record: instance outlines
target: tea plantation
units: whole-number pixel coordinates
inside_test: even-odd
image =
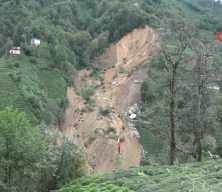
[[[222,161],[221,160],[217,161],[209,161],[209,162],[180,165],[171,167],[167,166],[152,166],[137,168],[133,168],[128,171],[117,171],[110,175],[98,176],[82,178],[67,186],[61,189],[59,192],[220,192],[222,187]]]

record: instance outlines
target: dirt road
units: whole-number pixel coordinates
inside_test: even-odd
[[[74,79],[74,87],[70,87],[67,92],[69,102],[69,106],[66,111],[64,129],[64,134],[82,148],[86,155],[88,171],[93,172],[102,173],[109,172],[115,169],[127,169],[132,166],[137,166],[140,164],[142,148],[135,134],[135,128],[132,123],[128,123],[125,114],[129,107],[139,102],[140,98],[140,93],[141,83],[146,77],[146,70],[143,64],[149,62],[153,55],[157,53],[159,49],[159,36],[155,31],[148,27],[144,27],[133,31],[124,37],[117,43],[106,50],[105,53],[94,61],[94,65],[101,69],[100,78],[95,78],[91,70],[81,70]],[[94,93],[89,102],[85,102],[81,94],[87,87],[93,87]],[[120,155],[118,149],[118,140],[121,140],[120,147]]]

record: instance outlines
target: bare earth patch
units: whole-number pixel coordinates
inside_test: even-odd
[[[69,102],[69,106],[66,110],[65,117],[65,121],[63,131],[66,136],[82,148],[85,153],[87,161],[87,168],[89,173],[93,172],[102,173],[110,172],[116,169],[127,169],[133,166],[139,166],[143,149],[135,135],[135,129],[132,123],[127,120],[125,114],[129,107],[140,101],[140,93],[141,83],[146,77],[146,70],[143,66],[159,51],[159,35],[152,29],[148,27],[144,27],[135,30],[124,37],[117,43],[106,50],[104,54],[95,60],[93,64],[103,71],[99,80],[95,80],[91,75],[91,70],[81,70],[74,80],[74,87],[68,88],[67,93]],[[85,102],[80,93],[87,86],[95,86],[95,91],[89,104]],[[120,148],[120,155],[118,151],[118,139],[121,139]]]

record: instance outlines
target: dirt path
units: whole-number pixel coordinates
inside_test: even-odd
[[[95,60],[94,64],[103,71],[100,75],[99,79],[94,78],[91,70],[81,70],[74,79],[75,86],[68,89],[67,93],[69,101],[69,106],[66,111],[64,129],[64,134],[82,148],[86,155],[88,171],[90,172],[94,171],[98,173],[102,173],[109,172],[115,169],[127,169],[132,166],[137,166],[140,164],[142,148],[138,141],[136,130],[132,122],[126,117],[126,113],[130,107],[140,101],[140,93],[141,83],[146,77],[146,71],[143,67],[144,63],[149,61],[159,48],[159,36],[150,27],[146,27],[135,30],[124,37],[117,43],[106,50],[104,54]],[[95,91],[89,102],[84,101],[82,97],[77,94],[83,92],[87,87],[94,87]],[[120,140],[120,155],[118,149],[118,140]]]

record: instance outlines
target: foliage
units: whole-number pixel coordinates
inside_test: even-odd
[[[90,77],[91,77],[96,80],[102,79],[101,78],[101,74],[102,76],[101,70],[97,68],[93,68],[92,73],[91,71]]]
[[[76,0],[62,2],[58,0],[54,1],[50,0],[30,0],[26,1],[22,0],[16,1],[0,0],[0,23],[1,27],[0,36],[0,73],[1,79],[0,84],[1,88],[0,99],[0,109],[11,105],[20,110],[27,112],[29,119],[33,122],[37,124],[43,121],[47,124],[63,120],[63,113],[66,106],[66,89],[72,80],[75,69],[80,69],[89,65],[92,59],[102,53],[105,48],[112,42],[120,39],[123,35],[137,27],[144,25],[149,21],[149,15],[143,11],[141,7],[137,7],[128,0],[124,2],[117,0],[111,2],[107,0],[103,1],[93,0],[90,1],[86,0],[82,1]],[[22,57],[11,57],[7,52],[14,46],[20,46],[22,49]],[[41,39],[41,45],[37,47],[30,46],[30,42],[32,38],[37,38]],[[9,68],[15,63],[19,63],[19,67]]]
[[[104,192],[108,191],[117,192],[133,192],[133,191],[124,186],[120,186],[113,184],[112,183],[107,181],[103,181],[102,179],[98,179],[96,178],[88,181],[86,180],[80,180],[73,184],[67,186],[60,190],[58,191],[61,192],[73,192],[71,191],[80,192]]]
[[[0,154],[1,158],[0,169],[0,179],[6,191],[25,191],[36,190],[37,187],[36,182],[41,167],[40,166],[39,161],[40,163],[46,149],[45,144],[42,140],[42,136],[39,131],[39,129],[31,126],[31,125],[23,113],[20,113],[9,108],[5,110],[0,112]],[[29,182],[29,185],[26,183]]]
[[[108,107],[104,108],[100,107],[102,108],[99,108],[99,114],[102,116],[109,116],[112,111],[111,108]]]
[[[0,111],[0,190],[4,192],[12,192],[46,191],[49,189],[54,189],[60,185],[68,182],[82,175],[83,173],[83,157],[77,147],[70,142],[60,137],[55,137],[55,135],[43,134],[38,127],[33,127],[27,119],[26,115],[10,108]],[[57,144],[58,140],[62,144]]]
[[[161,28],[162,39],[164,46],[169,53],[175,48],[175,27],[178,22],[195,25],[192,33],[184,33],[184,35],[191,35],[190,39],[196,39],[189,44],[192,49],[187,49],[185,56],[181,58],[182,64],[178,71],[177,80],[177,84],[176,118],[177,128],[176,139],[178,143],[177,148],[177,157],[179,162],[185,162],[194,160],[196,158],[194,154],[196,142],[194,131],[196,126],[197,114],[194,112],[196,104],[195,104],[197,93],[197,81],[194,77],[195,71],[195,63],[198,55],[203,53],[202,47],[196,48],[201,41],[206,47],[213,43],[215,38],[215,33],[219,28],[220,25],[217,19],[222,6],[212,7],[213,1],[195,1],[185,0],[177,1],[161,2],[169,8],[164,10],[157,16],[161,17],[165,15],[164,24],[160,24],[166,29]],[[167,108],[169,101],[169,91],[167,88],[170,82],[166,70],[165,61],[161,55],[154,59],[149,67],[148,77],[142,87],[143,105],[143,109],[138,126],[141,136],[141,141],[150,160],[155,159],[154,163],[158,162],[162,163],[166,162],[167,157],[165,151],[169,150],[168,144],[170,137],[168,130],[169,126],[169,109]],[[208,89],[205,94],[203,103],[206,108],[202,120],[204,132],[203,137],[201,141],[203,145],[203,151],[209,151],[216,152],[212,142],[210,149],[206,142],[205,137],[209,136],[216,139],[216,145],[219,151],[220,145],[220,141],[218,133],[221,131],[221,126],[216,108],[220,108],[220,103],[217,98],[222,94]],[[214,48],[211,45],[212,62],[207,64],[206,71],[208,78],[205,86],[209,86],[212,82],[219,84],[218,78],[212,78],[220,76],[221,67],[217,66],[222,62],[217,59],[221,57],[221,49],[213,50],[217,47],[214,43]],[[174,6],[178,8],[180,12],[173,8]]]
[[[82,89],[80,94],[83,99],[84,99],[86,103],[90,103],[92,100],[91,96],[92,97],[94,95],[95,91],[95,87],[91,85],[87,85],[86,87]]]
[[[215,6],[211,0],[126,0],[122,1],[118,0],[72,0],[68,1],[52,0],[0,0],[0,101],[0,110],[8,106],[12,106],[20,111],[26,112],[28,117],[34,124],[58,122],[62,121],[65,108],[67,104],[66,95],[67,87],[72,81],[75,70],[90,66],[91,60],[102,53],[104,49],[112,43],[118,41],[122,36],[138,27],[149,25],[158,30],[161,36],[175,34],[171,30],[176,22],[185,22],[197,26],[195,37],[207,43],[214,40],[216,31],[220,31],[222,27],[220,19],[222,15],[221,6]],[[18,119],[19,113],[10,109],[9,113],[13,116],[6,125],[9,136],[16,137],[9,131],[18,131],[18,138],[12,142],[14,152],[11,157],[13,161],[8,161],[4,153],[1,157],[8,166],[21,166],[25,171],[18,170],[13,167],[13,178],[11,191],[43,191],[64,184],[81,175],[82,158],[75,146],[68,141],[58,138],[53,141],[40,133],[23,118],[24,128],[20,126]],[[167,129],[169,123],[167,119],[168,111],[166,107],[167,92],[165,88],[167,76],[163,72],[163,61],[160,57],[151,64],[150,76],[143,86],[143,94],[144,108],[141,116],[142,120],[138,126],[142,136],[141,140],[148,155],[144,158],[148,163],[157,162],[165,163],[167,147],[166,143],[168,136]],[[187,143],[191,143],[192,139],[191,134],[193,118],[191,106],[196,90],[189,85],[194,83],[190,74],[193,68],[190,64],[192,59],[192,51],[187,53],[188,57],[178,75],[181,79],[177,88],[179,96],[177,101],[178,121],[178,139],[181,145],[187,149]],[[151,168],[147,175],[158,175],[152,179],[146,176],[145,171],[141,173],[133,172],[136,178],[131,179],[133,176],[128,173],[119,173],[127,175],[122,179],[130,179],[128,184],[130,189],[138,191],[151,191],[160,190],[177,191],[177,172],[172,171],[176,176],[168,174],[166,180],[159,183],[164,168]],[[221,101],[220,94],[210,93],[206,103],[209,107],[204,121],[207,126],[208,134],[214,136],[217,141],[216,152],[221,155]],[[192,174],[185,177],[186,182],[184,185],[182,173],[180,187],[182,191],[208,190],[208,180],[199,180],[194,176],[195,187],[188,189],[191,182],[187,177],[193,178]],[[91,107],[93,103],[92,97],[95,88],[90,86],[83,89],[81,95]],[[22,55],[18,57],[12,57],[7,52],[14,46],[22,46]],[[221,50],[217,52],[218,58],[213,68],[219,75],[221,71]],[[41,44],[38,48],[30,46],[30,41],[33,37],[41,39]],[[1,191],[9,190],[6,181],[0,179]],[[20,139],[21,133],[16,128],[27,134],[27,141],[23,141],[24,134]],[[22,162],[16,160],[21,153],[26,156],[21,158]],[[95,78],[99,78],[99,71],[92,74]],[[2,113],[4,122],[6,117],[7,110]],[[5,154],[4,141],[1,145],[1,149]],[[2,134],[0,137],[2,142],[7,135]],[[7,170],[3,169],[0,173],[1,177]],[[51,144],[56,143],[59,139],[61,146]],[[173,40],[173,36],[167,40],[166,44]],[[33,140],[31,135],[36,135],[37,139]],[[27,177],[20,177],[20,174],[27,174]],[[172,183],[176,185],[167,185],[166,181]],[[115,189],[117,181],[111,186]],[[206,176],[197,174],[197,178]],[[192,168],[187,169],[193,174]],[[215,104],[211,103],[216,97]],[[10,126],[14,122],[17,126]],[[211,165],[204,167],[211,169]],[[101,112],[106,115],[108,111]],[[179,157],[186,162],[184,157]],[[67,163],[71,161],[77,164]],[[210,179],[209,184],[214,182]],[[85,189],[90,190],[88,185]],[[7,127],[13,127],[12,130]]]
[[[77,180],[69,185],[65,187],[60,190],[61,192],[84,191],[91,190],[96,192],[103,191],[112,191],[107,189],[109,185],[122,187],[126,188],[122,191],[147,192],[153,192],[151,191],[160,192],[170,192],[174,191],[181,192],[189,191],[196,192],[211,192],[209,191],[219,192],[221,189],[221,178],[222,174],[221,169],[221,160],[217,161],[214,161],[202,163],[187,164],[180,166],[173,166],[169,167],[165,166],[150,166],[138,168],[134,168],[128,171],[118,171],[111,174],[98,177],[88,177]],[[101,186],[104,186],[104,190],[101,190]]]

